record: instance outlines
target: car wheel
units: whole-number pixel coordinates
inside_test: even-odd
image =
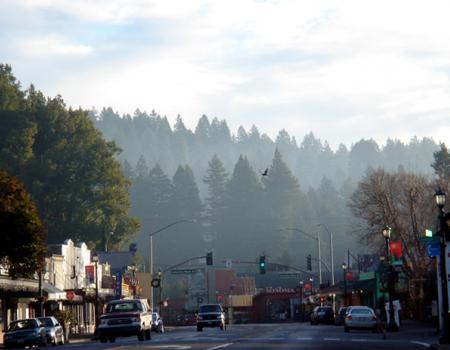
[[[65,335],[61,334],[59,345],[64,345],[64,336]]]
[[[149,329],[145,331],[145,340],[151,340],[151,330]]]
[[[111,337],[108,338],[109,342],[114,343],[116,339],[116,338],[111,336]]]
[[[344,327],[344,332],[349,333],[350,332],[350,328],[348,327]]]
[[[144,341],[145,335],[144,336],[144,331],[140,331],[137,336],[139,341]]]
[[[165,331],[164,327],[162,324],[160,328],[160,333],[164,333]]]
[[[107,338],[106,336],[100,336],[100,342],[102,343],[106,343],[108,339]]]
[[[219,327],[221,331],[224,331],[225,328],[223,324],[222,323]]]

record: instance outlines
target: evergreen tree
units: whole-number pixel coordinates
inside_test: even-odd
[[[208,164],[207,174],[202,181],[208,186],[208,195],[205,200],[206,206],[206,216],[205,221],[207,225],[205,240],[210,241],[215,239],[219,233],[225,204],[226,186],[228,179],[228,174],[219,158],[215,154]]]
[[[448,184],[450,181],[450,154],[445,144],[442,143],[440,146],[440,150],[434,153],[434,161],[431,165],[435,172],[439,180],[445,184]]]
[[[262,187],[255,172],[249,163],[246,157],[240,156],[236,164],[231,178],[227,187],[223,224],[224,224],[223,234],[219,239],[222,255],[225,259],[224,253],[231,254],[230,257],[237,258],[247,258],[251,255],[257,255],[265,246],[261,244],[258,236],[263,227],[263,223],[260,218],[263,213],[261,209],[261,203],[263,199]],[[239,242],[238,246],[235,242]]]
[[[179,261],[203,254],[205,250],[200,219],[203,210],[203,206],[199,196],[199,191],[196,184],[193,172],[190,167],[186,165],[185,167],[179,166],[173,177],[172,181],[173,185],[169,211],[173,216],[173,220],[190,220],[190,222],[183,223],[172,227],[171,232],[161,237],[161,241],[167,246],[178,251],[176,258]],[[163,262],[170,263],[174,263],[173,257],[169,252]]]
[[[297,236],[294,231],[283,230],[287,228],[295,228],[312,232],[311,227],[316,222],[313,210],[309,205],[306,195],[300,189],[298,181],[294,176],[282,158],[280,152],[276,150],[268,176],[264,177],[263,182],[265,188],[264,213],[263,217],[266,221],[265,228],[266,243],[279,253],[293,248],[292,242],[293,236]],[[301,241],[306,239],[300,237]]]

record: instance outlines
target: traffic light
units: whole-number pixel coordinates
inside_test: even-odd
[[[208,252],[206,255],[206,264],[209,266],[213,265],[213,254],[212,252]]]
[[[263,255],[261,256],[260,256],[259,260],[259,264],[260,274],[265,274],[266,272],[266,267],[265,256]]]
[[[308,271],[312,271],[312,261],[311,254],[310,254],[306,257],[307,265],[307,269]]]

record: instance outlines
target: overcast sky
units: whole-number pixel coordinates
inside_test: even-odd
[[[15,74],[25,87],[32,82],[48,96],[61,94],[69,106],[85,108],[111,106],[120,113],[133,113],[136,108],[148,111],[154,109],[173,123],[179,113],[188,127],[194,128],[201,114],[226,120],[234,133],[241,124],[248,130],[253,124],[273,138],[283,128],[300,141],[309,130],[335,148],[341,142],[349,145],[363,138],[372,138],[382,144],[389,137],[407,141],[414,136],[427,136],[450,144],[450,1],[354,1],[224,0],[218,1],[160,0],[0,0],[0,62],[11,64]]]

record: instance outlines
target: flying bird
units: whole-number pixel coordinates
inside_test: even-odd
[[[267,176],[268,174],[268,170],[269,170],[267,167],[261,175],[263,176]]]

